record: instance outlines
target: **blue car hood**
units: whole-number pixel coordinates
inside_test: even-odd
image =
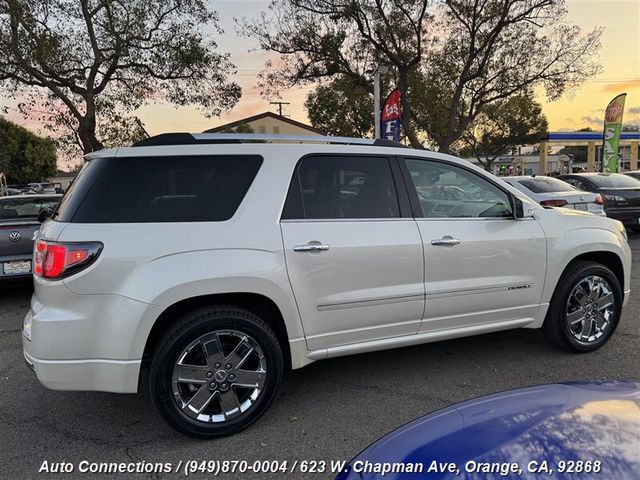
[[[604,382],[581,382],[535,386],[482,397],[455,405],[422,417],[394,431],[372,444],[351,461],[337,479],[450,478],[455,479],[502,478],[496,473],[470,473],[465,470],[466,462],[487,463],[503,463],[516,462],[525,470],[522,476],[514,474],[513,478],[591,478],[640,479],[640,383],[625,381]],[[380,473],[362,471],[366,461],[369,465],[386,463],[423,464],[426,469],[418,475],[395,472]],[[601,474],[559,473],[555,467],[561,461],[578,461],[602,461]],[[554,471],[552,477],[527,472],[527,466],[531,461],[539,463],[546,461]],[[437,472],[425,474],[426,470],[434,461],[441,464],[454,463],[460,469],[459,473]]]

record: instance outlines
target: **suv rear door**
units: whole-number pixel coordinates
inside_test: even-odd
[[[404,158],[400,163],[404,174],[413,210],[424,244],[426,299],[425,315],[420,332],[506,322],[531,318],[538,312],[546,271],[546,241],[543,230],[534,218],[514,219],[509,193],[477,172],[449,162],[423,158]]]
[[[282,217],[281,228],[288,274],[303,323],[308,346],[311,350],[416,333],[420,325],[424,307],[423,256],[421,238],[415,221],[411,216],[405,189],[396,187],[401,175],[395,164],[386,156],[314,155],[303,158],[299,163],[294,174]]]

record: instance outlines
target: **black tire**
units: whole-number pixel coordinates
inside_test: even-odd
[[[630,225],[629,228],[630,228],[632,232],[636,233],[640,233],[640,225]]]
[[[547,339],[559,347],[567,351],[580,353],[594,351],[606,343],[616,329],[620,319],[623,300],[623,293],[622,288],[615,274],[607,267],[599,263],[588,261],[575,261],[569,265],[559,280],[552,298],[542,329],[543,333]],[[610,287],[614,302],[610,319],[607,327],[599,336],[591,341],[579,341],[571,330],[567,316],[569,297],[574,290],[581,282],[592,276],[603,278]]]
[[[154,352],[150,368],[149,381],[152,401],[163,418],[176,430],[187,435],[203,438],[221,437],[235,433],[255,422],[267,409],[275,396],[282,381],[284,370],[284,365],[282,349],[274,332],[264,321],[250,311],[238,307],[221,305],[202,308],[183,315],[163,337]],[[225,374],[224,365],[216,369],[212,368],[213,356],[205,357],[203,342],[209,345],[221,345],[221,353],[214,353],[230,360],[233,347],[231,341],[237,339],[239,344],[251,341],[250,345],[258,345],[245,358],[257,365],[255,374],[259,375],[262,388],[248,391],[257,396],[252,400],[243,387],[235,388],[230,380],[234,371],[241,375],[240,366],[246,365],[240,361]],[[198,376],[201,368],[205,369],[207,378],[202,385],[174,380],[174,369],[181,368],[177,364],[179,355],[182,363],[202,365],[197,359],[198,355],[202,355],[203,366],[198,368]],[[185,407],[181,408],[177,402],[184,403],[182,395],[188,396],[196,389],[189,404],[198,392],[204,398],[210,394],[208,402],[203,400],[202,419],[193,418],[189,415],[201,416],[194,410],[190,411]],[[233,392],[239,408],[233,412],[238,416],[228,418],[223,409],[222,398],[223,385],[226,393]],[[241,395],[248,395],[243,403],[251,402],[245,411],[241,410]],[[218,382],[218,373],[229,376],[224,384]],[[245,348],[232,358],[236,359],[249,350]],[[205,389],[214,390],[216,386],[208,387],[217,382],[217,389],[213,394]],[[231,345],[224,346],[227,339]],[[213,332],[218,332],[213,340]],[[186,358],[196,358],[186,362]],[[209,417],[209,421],[204,421],[204,417]],[[185,356],[185,351],[191,352]]]

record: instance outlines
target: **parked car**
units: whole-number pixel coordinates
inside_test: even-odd
[[[33,235],[40,225],[38,217],[42,210],[55,208],[62,195],[13,195],[0,198],[0,280],[30,277],[32,269],[33,243]]]
[[[423,478],[453,479],[494,478],[604,478],[624,480],[637,480],[640,467],[640,383],[629,381],[606,381],[602,382],[579,382],[534,386],[481,397],[451,406],[420,418],[386,435],[352,459],[336,479],[347,480]],[[380,476],[383,467],[387,471]]]
[[[56,193],[60,194],[63,193],[62,185],[58,182],[54,183],[48,183],[37,182],[33,183],[29,183],[27,186],[32,190],[37,193]]]
[[[194,436],[213,437],[233,433],[257,420],[273,400],[286,368],[297,369],[317,360],[515,328],[541,328],[553,343],[572,352],[592,352],[612,336],[630,292],[631,252],[621,222],[570,209],[544,209],[516,189],[466,161],[445,154],[407,149],[388,141],[357,139],[230,134],[171,134],[144,140],[131,147],[93,152],[51,219],[43,224],[37,236],[34,259],[34,295],[23,325],[24,357],[45,387],[61,390],[95,390],[130,393],[138,391],[141,368],[148,367],[151,398],[162,416],[177,430]]]
[[[581,190],[602,194],[604,201],[604,209],[607,216],[619,220],[636,232],[640,232],[640,180],[622,174],[612,173],[598,173],[593,172],[587,173],[561,175],[557,177],[564,181]]]
[[[587,211],[594,214],[602,216],[606,216],[604,209],[604,200],[601,194],[582,191],[577,189],[566,182],[553,177],[543,176],[512,176],[508,177],[502,177],[503,180],[524,193],[531,198],[543,206],[548,207],[561,207]]]
[[[635,179],[640,180],[640,171],[638,170],[634,171],[630,171],[622,173]]]

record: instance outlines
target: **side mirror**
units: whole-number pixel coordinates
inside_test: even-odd
[[[524,202],[519,198],[513,195],[514,217],[517,219],[533,218],[533,210]]]
[[[40,223],[42,223],[52,216],[53,212],[54,211],[50,208],[45,208],[41,209],[36,220]]]

